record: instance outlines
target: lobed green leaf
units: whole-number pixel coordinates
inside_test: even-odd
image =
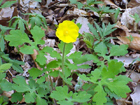
[[[110,50],[110,56],[122,56],[128,53],[127,49],[128,47],[128,45],[123,45],[125,44],[121,45],[113,45]]]
[[[25,43],[31,43],[31,42],[28,37],[26,33],[23,33],[19,30],[11,30],[10,33],[11,35],[4,36],[6,37],[4,38],[8,41],[10,41],[9,45],[12,46],[18,47],[16,46],[21,45]]]

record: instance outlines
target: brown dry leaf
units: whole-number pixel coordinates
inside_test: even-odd
[[[131,97],[133,102],[133,105],[140,105],[140,84],[138,84],[134,89],[134,93],[130,94]]]
[[[117,5],[110,0],[104,0],[104,2],[108,5],[109,5],[113,8],[119,8]]]
[[[78,17],[76,23],[78,23],[82,24],[81,29],[80,27],[79,33],[82,34],[85,32],[90,33],[90,31],[88,25],[89,23],[87,18],[83,17]]]
[[[94,16],[94,13],[89,13],[83,10],[77,9],[79,8],[75,8],[72,10],[69,9],[67,12],[68,16],[70,14],[81,16]]]
[[[121,23],[127,27],[129,29],[133,30],[134,28],[134,22],[135,22],[134,18],[133,18],[129,15],[133,15],[131,14],[131,10],[133,9],[129,8],[127,9],[126,9],[124,13],[122,15],[121,19]]]
[[[129,46],[129,48],[140,51],[140,34],[132,33],[128,33],[130,34],[126,36],[124,36],[116,37],[121,41],[118,43],[123,44],[128,44]],[[128,38],[128,36],[129,36],[131,35],[133,39],[131,42]]]
[[[35,61],[37,54],[38,56],[38,51],[34,49],[34,53],[32,54],[31,55],[34,61]],[[40,70],[41,70],[41,68],[37,63],[36,61],[35,63],[36,67]]]
[[[8,26],[8,22],[13,16],[17,16],[17,9],[13,7],[12,8],[8,7],[6,8],[2,8],[0,11],[0,24],[6,26]]]
[[[115,28],[117,28],[112,34],[114,37],[119,36],[129,36],[129,32],[130,32],[126,26],[121,24],[122,23],[118,21],[116,25],[115,24]]]
[[[121,24],[120,22],[117,22],[117,25],[114,27],[118,28],[115,32],[117,33],[114,33],[120,36],[116,37],[121,41],[118,41],[119,44],[128,44],[129,46],[129,48],[140,51],[140,34],[134,33],[130,33],[130,32],[126,26]],[[130,39],[127,37],[130,37],[130,35],[131,35],[133,39],[131,42]]]
[[[129,105],[130,104],[131,105],[133,103],[129,101],[126,101],[128,100],[121,98],[123,99],[116,99],[116,101],[117,105]]]
[[[138,73],[134,71],[132,71],[130,77],[133,81],[134,83],[138,83],[140,79],[140,73]]]
[[[121,29],[123,31],[118,34],[121,36],[128,36],[128,34],[130,31],[126,26],[121,24],[122,23],[118,21],[115,27],[116,28]]]
[[[128,4],[128,8],[132,8],[140,5],[140,0],[130,0],[130,2]]]
[[[20,0],[20,2],[19,2],[21,6],[20,8],[22,11],[26,11],[27,12],[28,11],[29,12],[41,14],[40,9],[40,7],[39,2],[32,0]]]
[[[4,90],[3,95],[7,97],[11,97],[11,96],[14,92],[14,90],[12,90],[7,92],[5,91]]]
[[[132,61],[136,59],[131,56],[126,56],[128,55],[119,57],[115,56],[114,59],[118,59],[116,60],[123,62],[125,67],[129,67],[129,66],[132,62]]]
[[[132,30],[137,31],[137,27],[140,26],[139,23],[140,25],[140,21],[138,24],[136,23],[134,18],[130,16],[132,15],[133,17],[134,14],[138,14],[140,17],[140,6],[136,6],[138,7],[130,8],[126,9],[124,13],[122,15],[121,19],[121,23],[127,27],[127,28]]]

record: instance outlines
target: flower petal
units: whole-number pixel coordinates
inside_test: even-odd
[[[56,36],[61,40],[66,43],[70,43],[75,42],[79,34],[78,31],[79,33],[79,28],[74,22],[67,20],[66,20],[61,23],[59,25],[56,31]]]

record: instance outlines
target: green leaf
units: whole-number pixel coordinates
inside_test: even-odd
[[[85,7],[85,9],[89,9],[94,12],[98,12],[98,8],[91,6],[89,7]]]
[[[95,63],[101,62],[98,57],[92,54],[85,54],[84,56],[86,57],[88,61],[92,61],[91,60]]]
[[[0,97],[0,105],[8,105],[8,102],[9,98],[3,95]]]
[[[35,52],[32,50],[36,49],[37,50],[39,49],[35,46],[37,45],[33,46],[35,45],[31,46],[24,45],[24,46],[20,48],[20,52],[22,52],[24,54],[33,54]]]
[[[62,59],[61,55],[59,55],[61,54],[56,51],[51,51],[53,52],[49,53],[51,57],[59,59]]]
[[[59,53],[56,51],[51,47],[45,46],[47,47],[44,47],[41,51],[45,53],[49,53],[51,57],[55,58],[60,59],[62,58],[60,54],[61,53]]]
[[[82,103],[86,102],[90,100],[91,95],[86,93],[86,91],[82,91],[81,93],[81,91],[78,93],[74,93],[72,97],[73,98],[72,101]]]
[[[13,90],[14,89],[18,92],[25,92],[30,90],[30,88],[27,84],[25,80],[22,76],[16,76],[16,78],[13,78],[13,82],[14,80],[15,84],[13,84],[12,88],[13,86]]]
[[[127,39],[131,40],[130,41],[130,44],[132,42],[134,38],[133,37],[132,35],[128,36],[127,35]]]
[[[91,79],[84,74],[80,75],[79,74],[80,79],[87,81],[91,81],[89,80]]]
[[[85,69],[91,68],[92,67],[88,65],[90,64],[82,64],[78,65],[78,68]]]
[[[32,36],[33,34],[33,38],[36,44],[43,44],[39,41],[43,40],[40,38],[42,38],[45,36],[45,32],[41,29],[41,27],[36,26],[34,27],[33,28],[31,31]],[[45,43],[45,42],[44,41],[44,43]]]
[[[41,0],[40,0],[36,0],[34,1],[41,2]]]
[[[12,68],[18,72],[23,73],[23,69],[17,64],[13,63]]]
[[[83,52],[77,51],[73,53],[67,58],[70,59],[76,59],[81,57],[82,53]]]
[[[102,23],[102,27],[101,27],[95,22],[94,22],[96,29],[90,24],[88,24],[89,27],[91,32],[93,33],[93,37],[98,40],[94,42],[98,43],[96,42],[98,41],[99,42],[103,41],[102,42],[108,41],[110,39],[106,39],[106,36],[113,32],[113,31],[117,29],[113,27],[115,26],[115,24],[111,25],[110,22],[106,27],[104,23]],[[104,10],[105,12],[104,8],[103,10],[96,10],[100,13],[101,11],[101,14]],[[88,8],[90,9],[93,7]],[[95,43],[94,44],[95,46]]]
[[[12,96],[11,101],[12,103],[20,101],[23,99],[22,93],[15,92],[17,93],[13,93]]]
[[[33,79],[35,79],[43,73],[42,71],[36,68],[32,68],[28,71],[30,75]]]
[[[122,56],[128,53],[127,49],[128,47],[128,45],[123,45],[125,44],[118,46],[120,45],[113,45],[110,50],[110,56]]]
[[[110,34],[111,33],[117,29],[113,27],[116,25],[115,24],[111,25],[110,23],[106,26],[105,26],[104,22],[102,25],[103,31],[103,37],[105,37],[105,36]]]
[[[73,44],[71,43],[67,43],[67,44],[63,42],[61,41],[60,45],[59,43],[58,46],[61,52],[63,52],[64,44],[65,44],[65,57],[69,52],[70,54],[70,50],[73,48]]]
[[[107,88],[109,87],[105,87],[104,89],[107,94],[108,94],[111,99],[113,98],[117,99],[121,99],[121,97],[118,97],[115,93],[110,91],[111,90]]]
[[[102,86],[100,85],[99,85],[95,87],[94,91],[97,92],[94,96],[93,99],[94,102],[96,102],[96,105],[105,105],[103,104],[107,102],[106,95],[107,95],[104,91]]]
[[[35,25],[40,26],[41,26],[42,23],[40,18],[36,15],[36,16],[28,18],[31,20],[29,20],[29,24],[31,24],[31,28],[33,28]]]
[[[31,24],[31,29],[36,25],[40,27],[41,25],[43,28],[47,28],[47,25],[45,17],[40,14],[34,13],[27,13],[23,15],[29,15],[29,24]]]
[[[79,30],[82,26],[82,24],[80,23],[75,24],[79,27]]]
[[[35,105],[48,105],[47,101],[43,99],[39,96],[37,96],[36,100],[37,104]]]
[[[51,47],[47,46],[45,47],[40,51],[45,52],[47,52],[50,53],[48,54],[53,53],[51,52],[55,50]]]
[[[37,54],[36,61],[41,65],[45,65],[47,60],[47,58],[43,55],[47,55],[43,52],[41,51],[39,51],[38,56]]]
[[[85,56],[87,55],[82,55],[82,52],[79,51],[78,53],[77,51],[73,53],[68,57],[65,58],[70,59],[72,59],[75,65],[76,64],[81,64],[87,62],[85,61],[89,61],[86,59],[89,59]]]
[[[6,1],[0,8],[4,8],[9,7],[13,4],[17,2],[16,0],[14,1]]]
[[[38,85],[39,84],[45,82],[47,77],[49,76],[47,74],[43,74],[45,75],[43,76],[38,79],[37,80]]]
[[[9,45],[12,46],[18,47],[16,46],[21,45],[25,43],[30,43],[31,42],[28,37],[26,33],[24,33],[19,30],[11,30],[10,33],[10,35],[5,36],[5,39],[8,41],[10,41]],[[18,40],[17,41],[17,39],[18,39]]]
[[[4,51],[5,47],[5,44],[4,39],[2,35],[0,35],[0,50],[3,51]]]
[[[68,94],[68,87],[66,86],[62,87],[56,87],[56,91],[54,91],[51,93],[51,97],[59,101],[58,102],[58,103],[64,105],[64,103],[68,103],[67,104],[69,103],[69,105],[74,105],[74,101],[75,102],[83,103],[86,102],[90,100],[91,95],[86,93],[85,91],[77,93],[73,93],[71,90]]]
[[[98,83],[96,81],[100,78],[101,72],[99,69],[95,69],[95,70],[91,72],[92,76],[88,77],[84,74],[78,76],[83,80],[88,81],[89,81],[93,83]]]
[[[119,62],[112,60],[108,63],[108,70],[107,68],[103,68],[102,72],[101,73],[102,77],[105,78],[114,78],[118,73],[122,72],[121,69],[122,71],[123,63],[121,62]]]
[[[4,72],[4,71],[9,69],[12,65],[11,63],[7,63],[0,65],[0,72]]]
[[[70,97],[72,93],[70,94],[68,94],[68,87],[66,86],[62,87],[58,86],[60,87],[56,87],[56,91],[52,91],[51,95],[50,96],[55,99],[61,101],[62,100],[66,100],[64,99],[70,98]]]
[[[9,82],[5,80],[3,80],[0,82],[0,86],[3,91],[11,91],[12,89],[12,83]]]
[[[94,23],[95,25],[98,32],[99,32],[101,38],[102,36],[103,38],[103,32],[101,27],[100,29],[100,27],[95,21]]]
[[[100,4],[104,3],[101,1],[92,0],[87,0],[87,5]]]
[[[117,21],[118,16],[120,12],[120,8],[117,8],[116,12],[115,13],[115,18]]]
[[[10,33],[12,35],[8,35],[4,38],[9,41],[10,41],[9,45],[12,46],[18,47],[16,46],[21,45],[25,43],[29,43],[31,45],[29,46],[25,45],[22,47],[20,47],[20,52],[24,53],[25,54],[32,54],[35,52],[33,51],[34,49],[39,50],[37,46],[39,44],[44,44],[45,42],[45,41],[41,39],[41,38],[45,36],[45,34],[43,30],[37,26],[35,26],[31,31],[31,32],[33,36],[34,42],[30,41],[27,35],[19,30],[11,30]],[[16,39],[21,39],[19,40]]]
[[[13,64],[14,65],[15,64],[20,65],[24,65],[24,62],[16,60],[13,60],[9,59],[9,62]]]
[[[94,88],[97,86],[94,84],[85,83],[82,87],[84,90],[85,91],[87,91],[87,93],[92,95],[92,97],[95,93]]]
[[[93,105],[90,103],[86,103],[88,102],[81,104],[82,105]]]
[[[107,53],[107,49],[106,45],[102,42],[100,43],[94,48],[95,52],[98,52],[98,55],[103,56]]]
[[[0,65],[2,65],[2,58],[0,58]]]
[[[6,73],[1,73],[0,71],[0,81],[4,79],[6,77]]]
[[[109,93],[109,95],[110,95],[114,94],[112,95],[116,97],[121,97],[125,98],[126,97],[126,93],[129,93],[130,91],[129,86],[128,88],[127,83],[131,81],[131,79],[125,76],[119,75],[120,76],[115,76],[117,75],[121,72],[125,70],[122,62],[117,62],[117,60],[110,60],[108,63],[108,68],[107,66],[101,67],[98,68],[91,72],[92,73],[88,76],[84,75],[86,74],[79,75],[80,78],[85,81],[93,83],[94,86],[96,86],[94,90],[95,93],[96,91],[96,93],[93,97],[93,101],[96,102],[96,105],[102,105],[107,102],[106,96],[108,92],[104,91],[104,88],[108,87],[107,88],[113,93]]]
[[[11,18],[9,22],[9,26],[15,29],[16,29],[19,21],[19,19],[22,19],[20,17],[16,16],[15,16]],[[13,18],[15,20],[14,23],[12,22]]]
[[[30,87],[30,93],[34,93],[37,87],[38,89],[39,86],[36,82],[36,81],[31,78],[32,79],[29,79],[28,83]]]
[[[25,29],[24,22],[22,20],[19,20],[18,28],[19,28],[23,33]]]
[[[90,30],[94,35],[97,40],[100,40],[100,37],[98,33],[97,34],[97,30],[92,26],[94,25],[88,24]]]
[[[78,66],[74,64],[66,63],[64,64],[71,70],[77,70],[78,68]]]
[[[81,2],[77,2],[78,9],[80,9],[84,6]]]
[[[0,6],[2,4],[3,0],[0,0]]]
[[[45,97],[43,96],[45,95],[49,92],[45,90],[47,89],[46,88],[39,88],[37,91],[39,96],[41,97]],[[48,91],[49,89],[47,87]],[[45,83],[44,85],[46,85]]]
[[[56,60],[54,60],[52,61],[47,64],[47,68],[49,68],[50,69],[59,67],[61,64],[62,63]]]
[[[94,36],[92,34],[88,33],[84,33],[83,37],[84,39],[83,40],[86,44],[88,48],[93,49],[94,40]]]
[[[60,75],[64,80],[65,82],[69,82],[67,81],[71,82],[66,78],[69,77],[71,74],[71,70],[65,66],[64,65],[64,69],[63,73],[61,72],[60,71]],[[61,73],[62,73],[62,74],[61,75]]]
[[[57,77],[59,76],[59,71],[58,71],[54,70],[56,71],[51,71],[49,74],[50,76]]]
[[[92,76],[90,77],[90,81],[94,83],[96,83],[96,81],[100,78],[101,72],[99,68],[98,68],[91,72]],[[97,83],[98,83],[98,82],[97,81]]]
[[[136,13],[135,12],[134,16],[130,16],[133,18],[134,18],[136,23],[139,23],[140,19],[139,15]]]
[[[24,97],[25,98],[25,102],[29,103],[34,102],[35,102],[35,94],[33,93],[26,93]]]
[[[107,85],[109,89],[120,97],[125,98],[128,96],[125,94],[131,92],[130,88],[127,86],[127,83],[133,80],[131,80],[131,79],[125,76],[120,75],[114,78],[114,79],[109,82],[105,82],[107,83],[104,85]]]
[[[59,101],[58,104],[63,105],[74,105],[72,101],[71,103],[68,99],[68,101]]]
[[[75,0],[69,0],[71,4],[76,4],[78,2]]]

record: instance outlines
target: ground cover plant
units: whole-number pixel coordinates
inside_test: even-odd
[[[121,44],[111,43],[111,41],[118,38],[110,34],[118,30],[117,23],[114,23],[110,22],[106,23],[103,21],[104,17],[103,15],[112,14],[116,22],[119,14],[120,8],[114,9],[105,5],[105,1],[87,0],[85,4],[81,1],[69,0],[71,1],[65,1],[64,4],[68,3],[70,5],[66,7],[68,8],[72,5],[81,10],[85,10],[85,12],[96,12],[98,15],[98,19],[93,22],[93,24],[89,23],[87,25],[89,32],[79,33],[83,26],[82,23],[76,23],[75,18],[70,19],[64,18],[59,19],[63,13],[57,15],[56,18],[58,24],[54,24],[54,20],[49,23],[49,22],[45,16],[54,12],[50,11],[49,10],[48,14],[39,14],[35,12],[32,12],[31,5],[31,0],[26,7],[28,8],[28,12],[15,16],[13,16],[7,21],[8,25],[0,25],[0,105],[16,104],[43,105],[107,105],[111,105],[118,104],[117,100],[128,98],[132,90],[129,86],[133,80],[126,75],[123,75],[127,72],[125,66],[123,62],[114,58],[117,57],[124,56],[129,53],[128,49],[135,39],[132,35],[126,38],[131,42],[129,43]],[[16,1],[6,1],[0,0],[1,8],[5,8],[11,6],[22,4],[23,1],[19,1],[15,4]],[[77,46],[75,45],[78,40],[80,42],[85,46],[86,52],[79,49],[74,51],[72,50]],[[46,8],[55,8],[48,5],[44,8],[43,1],[34,0],[33,2],[42,5],[40,12],[47,9]],[[51,39],[55,39],[55,46],[52,47],[46,44],[45,38],[49,39],[51,37]],[[137,24],[139,22],[139,18],[138,13],[134,15],[129,16],[136,20],[135,21]],[[45,33],[49,34],[53,30],[56,36],[48,35],[47,37]],[[50,5],[57,2],[57,4],[61,4],[61,2],[55,1],[51,1]],[[28,69],[27,65],[28,61],[30,66]],[[86,70],[86,72],[82,72],[81,70]],[[26,61],[27,57],[30,60]],[[34,10],[38,10],[35,7]],[[90,64],[86,62],[92,62]]]

